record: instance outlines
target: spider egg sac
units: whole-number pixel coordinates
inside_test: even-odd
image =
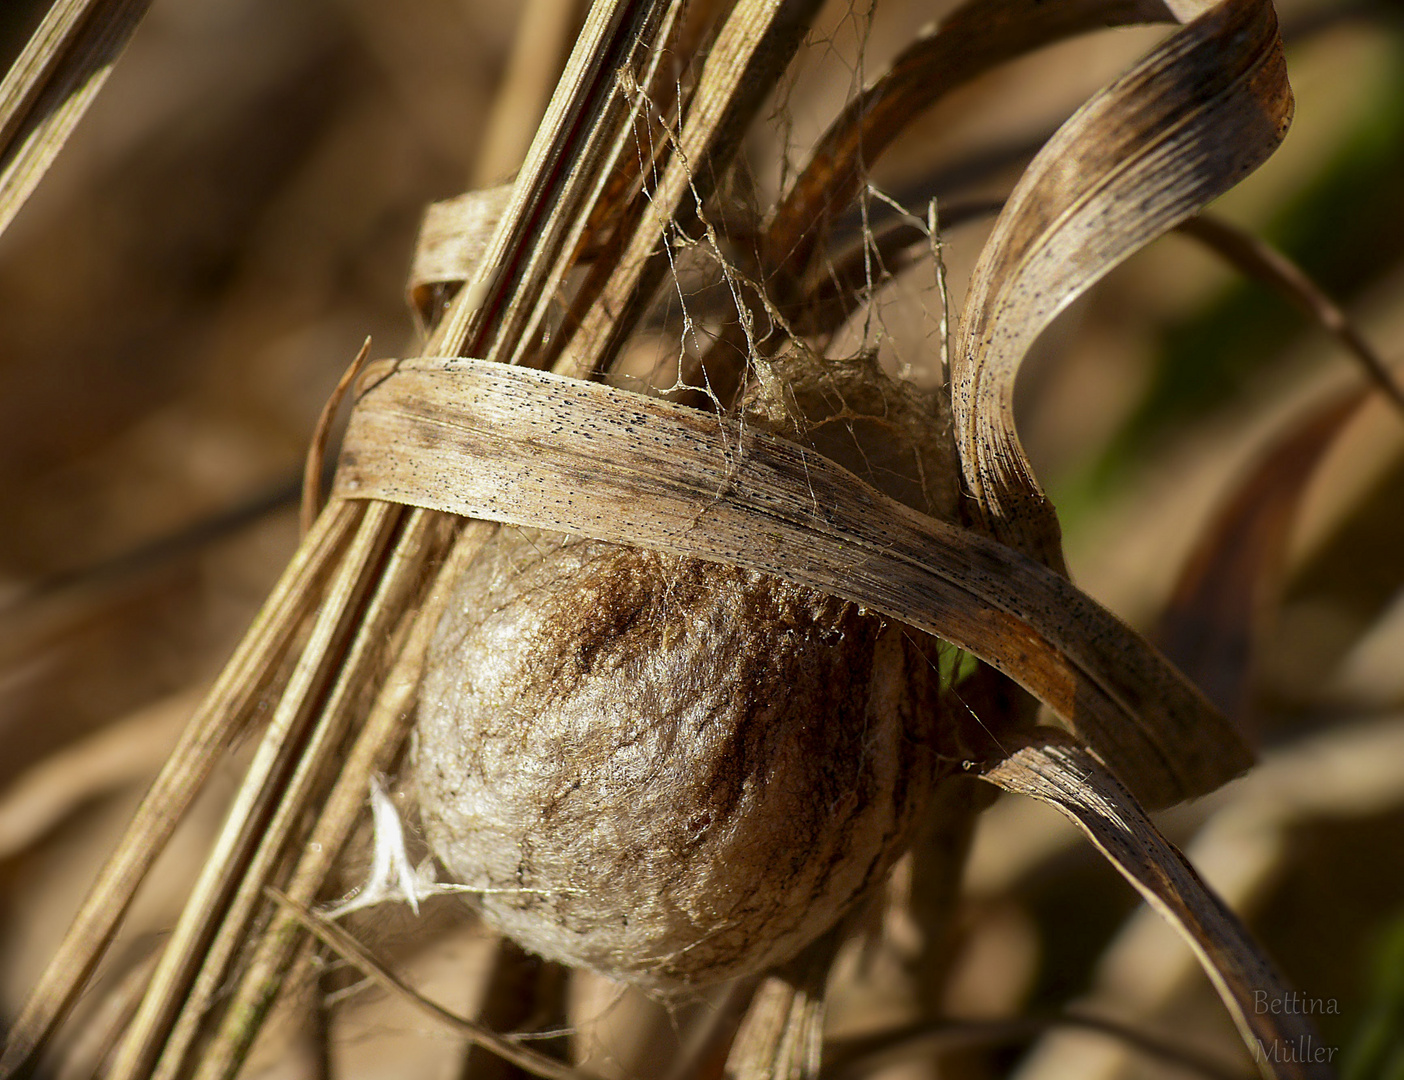
[[[542,956],[663,992],[758,972],[796,955],[882,880],[905,846],[935,779],[940,685],[932,639],[834,597],[743,569],[541,531],[501,528],[463,575],[435,634],[420,698],[414,766],[423,825],[436,855],[456,880],[476,890],[483,917],[521,945]]]

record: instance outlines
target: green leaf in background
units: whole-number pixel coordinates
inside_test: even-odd
[[[1384,932],[1381,945],[1376,954],[1376,970],[1365,1017],[1343,1058],[1341,1074],[1343,1080],[1404,1080],[1404,915],[1400,915]]]

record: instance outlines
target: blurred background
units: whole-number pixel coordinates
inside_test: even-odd
[[[156,0],[110,82],[0,246],[0,950],[0,1022],[15,1011],[202,686],[216,673],[296,545],[296,501],[303,456],[319,408],[368,334],[376,355],[403,355],[417,347],[404,286],[424,205],[511,176],[514,138],[486,131],[516,41],[544,64],[560,63],[558,24],[518,27],[524,6],[509,0]],[[1314,474],[1290,533],[1289,555],[1256,646],[1251,712],[1267,755],[1261,772],[1163,820],[1211,880],[1239,907],[1306,997],[1331,1004],[1319,1026],[1351,1077],[1404,1077],[1404,419],[1373,399],[1350,422]],[[1171,235],[1132,259],[1058,320],[1025,366],[1018,402],[1024,442],[1061,512],[1076,581],[1139,628],[1151,629],[1210,514],[1276,434],[1361,373],[1321,331],[1261,284],[1247,282],[1187,239]],[[1404,9],[1396,4],[1287,0],[1280,4],[1297,102],[1296,122],[1279,154],[1216,208],[1284,249],[1345,307],[1387,360],[1404,359]],[[1001,802],[986,816],[968,872],[960,965],[940,1009],[960,1017],[1015,1017],[1082,1000],[1233,1057],[1234,1034],[1190,956],[1136,911],[1132,891],[1061,823],[1025,803]],[[1006,192],[1023,153],[1165,32],[1122,29],[1067,42],[982,78],[922,118],[873,172],[874,185],[902,196],[938,170],[980,166],[972,192]],[[749,152],[756,177],[779,180],[852,92],[950,3],[907,0],[830,3]],[[367,991],[346,1001],[334,1036],[342,1076],[404,1075],[405,1053],[423,1054],[421,1075],[448,1075],[452,1039]],[[1025,1046],[948,1058],[948,1076],[1162,1075],[1101,1038],[1058,1035],[1024,1058]],[[893,283],[877,300],[881,341],[893,362],[930,373],[939,301],[927,262]],[[194,872],[231,770],[145,891],[121,956],[134,957],[174,918],[175,886]],[[652,1075],[630,1052],[615,993],[581,991],[582,1052],[601,1075]],[[835,1036],[895,1021],[876,968],[835,997]],[[452,998],[455,965],[473,962],[471,933],[457,953],[405,954],[426,993]],[[945,238],[954,309],[988,226],[976,223]],[[44,12],[43,3],[0,4],[0,57],[8,64]]]

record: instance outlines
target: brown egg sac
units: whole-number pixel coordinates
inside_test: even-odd
[[[934,640],[831,596],[738,568],[538,531],[502,528],[461,578],[437,631],[420,696],[415,764],[423,824],[436,855],[456,880],[483,892],[476,902],[489,922],[539,955],[663,992],[758,972],[792,957],[879,883],[908,842],[939,771],[940,679]]]
[[[822,932],[885,873],[902,848],[935,774],[928,728],[938,713],[939,675],[909,629],[860,613],[855,605],[744,570],[550,534],[504,528],[461,582],[434,644],[420,707],[416,766],[424,825],[438,856],[457,880],[484,891],[479,904],[489,921],[536,954],[658,989],[723,980],[786,960]]]

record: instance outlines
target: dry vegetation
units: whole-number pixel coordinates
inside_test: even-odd
[[[0,242],[0,477],[6,497],[0,561],[0,1025],[17,1017],[140,797],[297,548],[303,459],[321,408],[368,334],[376,357],[450,354],[474,329],[457,287],[418,277],[413,313],[405,288],[425,205],[511,178],[585,14],[569,1],[155,0],[106,88]],[[1319,1040],[1347,1080],[1404,1078],[1404,422],[1339,340],[1392,362],[1404,354],[1404,30],[1397,4],[1283,0],[1279,5],[1297,117],[1277,154],[1213,207],[1220,218],[1280,243],[1351,315],[1335,337],[1292,305],[1285,280],[1249,282],[1186,234],[1155,240],[1073,302],[1023,357],[1016,412],[1027,456],[1060,515],[1064,545],[972,510],[966,526],[1068,568],[1078,587],[1163,646],[1258,749],[1252,773],[1155,819],[1248,926],[1316,1015]],[[1106,30],[1039,50],[958,87],[859,173],[857,210],[837,220],[821,274],[781,282],[757,233],[827,125],[953,2],[837,0],[822,7],[791,69],[759,101],[735,168],[718,178],[707,218],[722,240],[695,225],[658,301],[611,351],[616,385],[669,384],[706,364],[718,388],[740,377],[726,356],[777,351],[743,333],[732,290],[755,327],[774,314],[743,283],[763,273],[796,333],[838,358],[864,348],[927,388],[940,382],[946,303],[955,320],[990,234],[989,202],[1006,197],[1035,148],[1088,97],[1166,38],[1165,26]],[[1193,954],[1065,819],[1042,802],[1005,794],[980,816],[956,899],[930,878],[947,854],[899,863],[886,900],[859,919],[869,947],[835,948],[823,1032],[826,1076],[1067,1077],[1253,1075],[1239,1036]],[[247,1075],[299,1077],[574,1075],[604,1077],[814,1075],[804,1051],[821,1022],[803,995],[824,978],[800,964],[765,985],[726,1067],[749,987],[663,1005],[584,972],[569,973],[499,943],[452,897],[435,897],[417,914],[385,904],[344,924],[413,990],[493,1030],[539,1035],[498,1049],[540,1051],[504,1066],[471,1031],[368,979],[334,946],[313,990],[301,980],[252,1053]],[[240,732],[149,879],[41,1075],[97,1076],[212,844],[259,736]],[[403,610],[423,601],[429,576],[412,564],[374,635],[377,647],[417,640]],[[373,508],[429,562],[445,558],[450,530],[438,519]],[[563,300],[542,304],[568,371],[591,371],[611,337],[560,331]],[[7,58],[19,52],[43,5],[11,3],[0,16]],[[494,493],[475,491],[469,465],[440,508],[489,513]],[[391,661],[377,654],[347,708],[359,721]],[[584,230],[594,265],[621,257],[607,221]],[[944,282],[919,231],[938,193]],[[353,857],[321,890],[331,900],[364,878],[366,858]],[[1200,744],[1183,789],[1207,788],[1218,764]],[[1010,709],[992,681],[971,689],[970,711]],[[696,40],[718,3],[697,2],[679,40]],[[1177,801],[1149,778],[1131,785],[1158,805]],[[649,539],[621,505],[612,528]],[[314,536],[351,535],[328,511]],[[276,695],[265,686],[250,708],[265,718]],[[949,946],[932,929],[939,909],[954,930]],[[577,270],[559,295],[589,290]],[[680,329],[679,295],[698,332]]]

